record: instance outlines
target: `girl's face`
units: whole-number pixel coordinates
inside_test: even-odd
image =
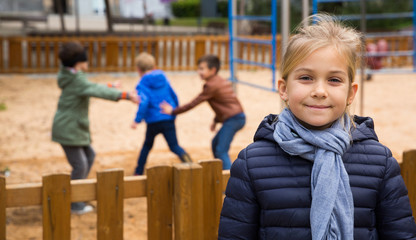
[[[282,79],[278,80],[278,88],[280,96],[287,104],[289,108],[302,125],[310,129],[324,129],[329,127],[339,118],[345,113],[347,106],[351,104],[357,91],[357,83],[350,84],[350,80],[348,77],[348,66],[346,61],[333,46],[328,46],[315,51],[296,67],[293,70],[288,76],[286,81]]]

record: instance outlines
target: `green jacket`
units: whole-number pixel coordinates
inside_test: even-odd
[[[89,102],[89,97],[96,97],[116,101],[118,100],[121,94],[119,90],[105,86],[105,85],[93,83],[87,80],[85,73],[81,72],[73,73],[67,68],[61,67],[61,68],[58,74],[58,85],[62,91],[58,104],[57,110],[54,119],[52,129],[52,140],[61,144],[71,146],[88,146],[91,142],[88,114]]]

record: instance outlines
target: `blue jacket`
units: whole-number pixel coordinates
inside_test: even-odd
[[[161,110],[159,106],[164,100],[174,108],[178,106],[178,99],[168,80],[163,71],[159,70],[153,70],[143,76],[136,87],[137,92],[141,99],[138,110],[136,115],[135,122],[140,123],[144,119],[148,123],[153,123],[162,121],[173,120],[175,119],[175,116],[161,113]]]
[[[231,175],[226,190],[226,196],[221,214],[219,230],[219,239],[237,239],[304,240],[311,239],[310,218],[311,195],[310,182],[312,162],[296,156],[290,156],[281,149],[273,138],[274,122],[277,116],[269,115],[260,125],[254,137],[254,142],[241,151],[237,159],[231,167]],[[404,239],[416,239],[416,227],[404,182],[400,174],[400,167],[388,148],[379,143],[374,130],[372,118],[355,117],[356,127],[352,132],[353,144],[343,157],[344,163],[349,176],[354,200],[354,240],[370,240],[383,239],[387,240]]]

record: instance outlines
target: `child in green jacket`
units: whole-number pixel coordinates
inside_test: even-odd
[[[118,89],[88,81],[85,73],[88,69],[88,64],[86,52],[83,46],[77,42],[69,42],[64,43],[59,53],[59,58],[62,65],[58,75],[58,84],[62,91],[58,104],[57,110],[53,121],[52,132],[52,140],[61,144],[70,165],[72,166],[71,179],[86,179],[94,161],[95,153],[91,145],[91,140],[89,128],[88,110],[90,97],[94,97],[116,101],[124,98],[138,104],[138,96],[134,93],[122,92]],[[83,202],[76,202],[71,204],[71,209],[73,213],[80,214],[86,213],[93,210],[92,206],[88,205]]]

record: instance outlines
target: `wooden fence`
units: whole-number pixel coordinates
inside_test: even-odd
[[[44,176],[42,183],[30,184],[6,185],[5,177],[0,177],[0,239],[6,239],[6,208],[40,205],[43,211],[43,240],[49,240],[55,239],[66,240],[71,239],[70,224],[70,203],[81,201],[97,201],[97,239],[106,240],[123,239],[123,199],[147,197],[147,211],[148,239],[157,240],[182,240],[195,239],[208,240],[217,239],[219,219],[222,203],[222,196],[229,178],[229,171],[222,171],[222,162],[218,160],[210,160],[197,163],[190,163],[176,164],[172,167],[167,165],[148,168],[146,176],[125,176],[122,169],[105,170],[97,173],[97,179],[77,180],[70,180],[69,174],[54,174]],[[414,213],[416,213],[416,150],[404,151],[401,172],[408,189],[411,205]]]
[[[118,72],[135,71],[134,59],[137,54],[143,51],[147,51],[156,57],[157,65],[161,70],[176,71],[182,71],[195,70],[198,58],[207,53],[218,55],[223,64],[222,69],[228,69],[229,53],[228,36],[158,36],[152,37],[108,36],[100,37],[0,37],[0,73],[38,73],[57,72],[59,66],[58,51],[63,42],[74,40],[80,41],[86,47],[91,72]],[[239,58],[246,60],[267,64],[271,63],[271,46],[255,43],[240,43],[237,53]],[[383,37],[389,44],[390,51],[407,51],[412,50],[412,38],[405,36],[400,37]],[[412,67],[412,56],[390,56],[383,58],[383,66],[391,68]],[[258,69],[261,67],[250,65],[239,65],[240,69]],[[259,39],[271,39],[271,36],[250,36],[246,38]],[[276,63],[280,64],[280,44],[278,44]],[[373,43],[379,39],[376,37],[366,40]],[[280,43],[280,36],[277,36],[277,43]]]
[[[229,177],[229,171],[222,171],[222,162],[218,160],[210,160],[197,163],[176,164],[172,166],[158,166],[147,169],[147,176],[124,176],[123,170],[116,169],[97,172],[97,179],[77,180],[70,180],[70,174],[52,174],[43,177],[42,183],[30,184],[7,185],[4,177],[0,177],[0,239],[6,239],[6,208],[30,206],[35,205],[42,206],[43,240],[50,240],[54,239],[67,240],[71,239],[70,225],[71,213],[70,207],[71,202],[88,201],[97,201],[97,239],[106,240],[123,239],[123,199],[147,197],[148,239],[157,240],[166,240],[173,239],[180,240],[195,239],[208,240],[217,239],[219,217],[222,205],[222,195]]]

